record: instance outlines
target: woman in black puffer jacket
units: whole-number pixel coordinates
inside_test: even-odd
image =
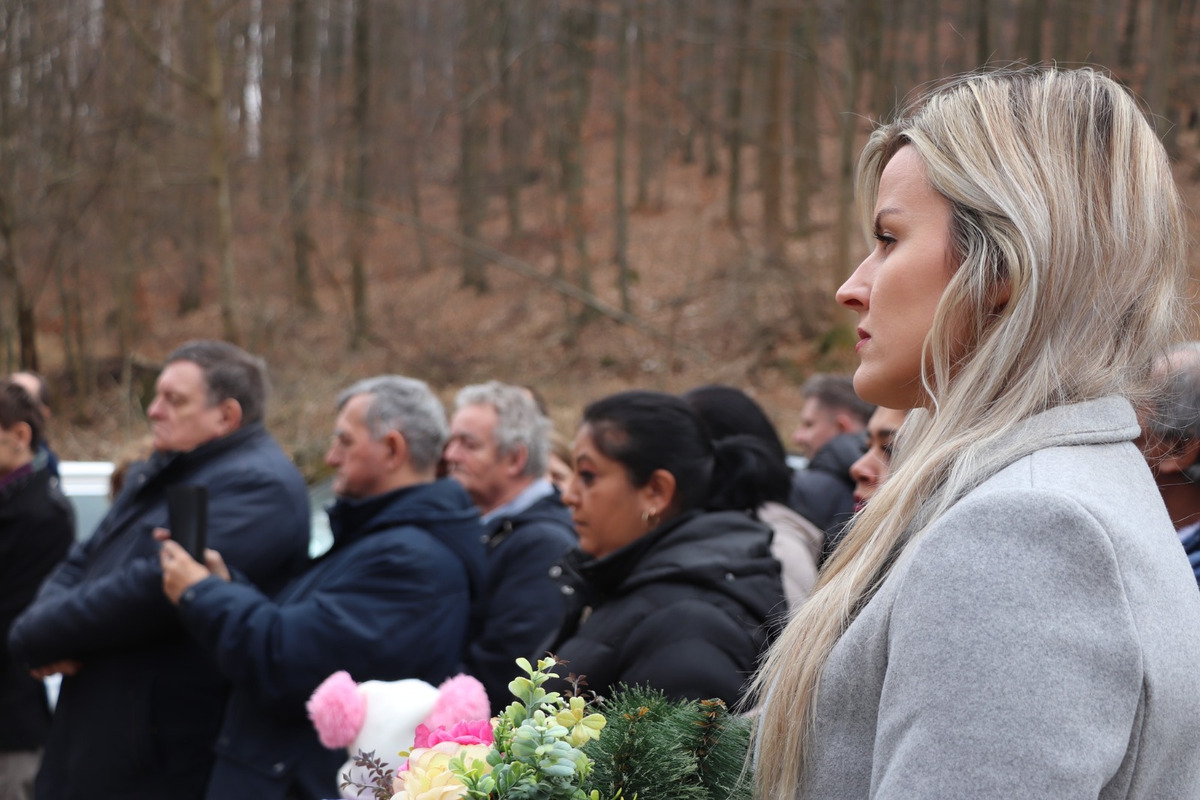
[[[586,676],[586,688],[604,697],[620,683],[653,687],[673,698],[738,700],[785,607],[779,564],[770,554],[771,530],[745,512],[760,504],[761,471],[770,459],[762,444],[744,436],[712,443],[704,423],[688,403],[672,395],[634,390],[610,396],[587,407],[573,448],[575,474],[564,496],[579,535],[579,549],[568,554],[557,572],[570,605],[565,623],[548,648],[568,664],[561,672]]]

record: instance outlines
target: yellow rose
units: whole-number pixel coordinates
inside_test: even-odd
[[[458,800],[465,795],[466,789],[449,767],[450,761],[459,754],[463,755],[464,765],[468,766],[477,759],[486,764],[486,756],[491,749],[490,745],[462,745],[452,742],[442,742],[432,747],[415,749],[409,754],[408,769],[397,774],[393,785],[394,795],[392,800]],[[490,771],[489,764],[484,772]]]

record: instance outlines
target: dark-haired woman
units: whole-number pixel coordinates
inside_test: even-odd
[[[752,484],[763,497],[763,503],[754,508],[754,516],[773,529],[772,553],[781,565],[781,576],[789,608],[796,608],[807,599],[817,579],[818,563],[826,535],[822,530],[787,505],[792,488],[792,474],[786,462],[786,453],[775,428],[764,410],[752,397],[736,387],[721,385],[705,385],[686,391],[682,396],[701,416],[715,441],[735,436],[750,436],[759,439],[765,446],[770,457],[761,463],[761,470]]]
[[[742,437],[713,444],[698,414],[681,398],[654,392],[635,391],[615,394],[586,408],[573,450],[575,473],[564,496],[579,534],[580,547],[565,558],[560,578],[573,606],[549,650],[569,663],[565,671],[586,676],[587,689],[605,696],[619,683],[651,686],[674,698],[739,700],[758,658],[770,639],[771,621],[785,610],[778,563],[770,553],[771,530],[742,511],[762,503],[754,488],[754,465],[765,456],[761,443]]]

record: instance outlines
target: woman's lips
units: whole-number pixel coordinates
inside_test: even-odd
[[[857,353],[871,337],[867,332],[858,327],[857,332],[859,339],[855,347]]]

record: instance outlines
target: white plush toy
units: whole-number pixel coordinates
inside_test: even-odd
[[[357,784],[365,782],[366,772],[352,763],[359,752],[373,752],[395,771],[404,763],[397,753],[412,748],[417,727],[422,724],[430,728],[450,727],[459,722],[486,719],[490,716],[490,706],[483,686],[474,677],[459,675],[448,679],[436,688],[422,680],[369,681],[357,685],[347,672],[340,671],[327,678],[314,692],[307,704],[307,709],[322,744],[331,749],[346,748],[351,757],[338,772],[337,781],[340,787],[347,772]],[[341,790],[342,798],[368,798],[372,793],[348,787]]]

